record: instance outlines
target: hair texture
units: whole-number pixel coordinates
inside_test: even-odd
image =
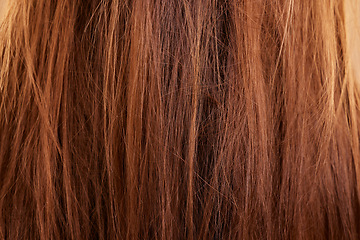
[[[350,0],[10,0],[8,11],[0,27],[0,239],[311,239],[360,239],[360,168],[359,123],[360,90],[351,69],[350,48],[347,43],[345,7]]]

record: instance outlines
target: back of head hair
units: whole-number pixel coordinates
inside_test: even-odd
[[[359,123],[359,87],[354,77],[350,56],[353,48],[349,47],[345,23],[350,0],[163,0],[12,0],[0,28],[0,239],[320,239],[359,239],[360,233],[359,177],[360,172]]]

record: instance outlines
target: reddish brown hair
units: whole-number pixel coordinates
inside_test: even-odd
[[[108,0],[12,0],[9,11],[0,28],[0,239],[330,239],[360,239],[359,173],[359,88],[352,76],[345,26],[344,0]]]

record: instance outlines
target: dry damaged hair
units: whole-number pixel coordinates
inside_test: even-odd
[[[345,0],[9,0],[9,10],[1,25],[0,44],[0,239],[316,239],[360,239],[360,171],[359,122],[360,90],[352,74],[345,28]]]

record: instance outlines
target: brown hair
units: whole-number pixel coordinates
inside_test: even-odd
[[[360,207],[359,88],[352,74],[345,28],[344,0],[90,0],[12,0],[7,15],[0,28],[0,239],[330,239],[360,239]]]

